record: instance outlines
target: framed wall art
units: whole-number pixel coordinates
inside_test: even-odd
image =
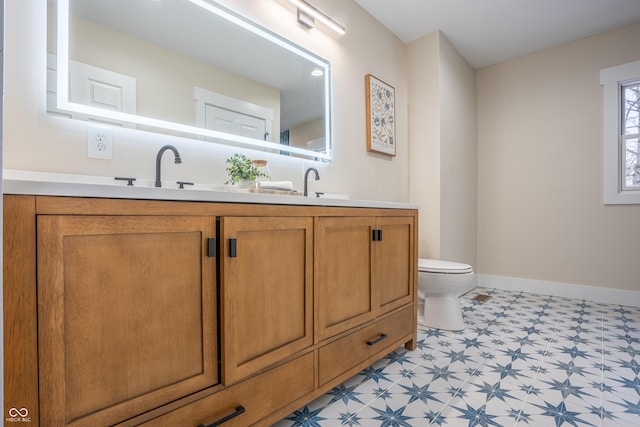
[[[366,88],[367,136],[367,151],[377,152],[392,156],[396,156],[395,121],[395,91],[393,87],[371,75],[367,74],[365,78]]]

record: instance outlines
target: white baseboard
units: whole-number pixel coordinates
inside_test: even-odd
[[[477,274],[477,285],[483,287],[494,288],[513,291],[517,291],[585,300],[609,304],[614,304],[635,307],[640,307],[640,292],[634,291],[598,287],[528,279],[499,276]]]

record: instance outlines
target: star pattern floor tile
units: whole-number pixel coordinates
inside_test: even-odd
[[[461,298],[466,329],[457,333],[419,326],[418,348],[411,352],[401,348],[316,400],[276,423],[274,427],[336,427],[340,426],[391,427],[455,426],[572,427],[640,427],[640,308],[603,304],[587,301],[484,288],[477,288]],[[479,294],[492,296],[485,302],[471,300]]]

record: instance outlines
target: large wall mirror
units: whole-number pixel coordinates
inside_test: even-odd
[[[150,131],[195,137],[209,143],[223,143],[308,159],[331,160],[330,65],[328,61],[292,43],[211,0],[48,0],[48,112],[52,114]]]

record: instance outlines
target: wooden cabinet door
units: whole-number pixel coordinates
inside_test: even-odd
[[[377,293],[378,315],[389,311],[411,302],[414,297],[414,270],[417,269],[414,248],[414,222],[413,217],[377,217],[376,229],[380,230],[379,239],[373,243],[374,257],[374,288]]]
[[[227,385],[269,366],[313,344],[312,290],[313,270],[313,219],[309,217],[223,217],[221,221],[222,246],[221,253],[221,299],[223,358],[223,383]]]
[[[316,263],[315,268],[316,308],[318,329],[317,334],[318,342],[331,337],[374,318],[374,300],[376,296],[372,287],[373,264],[371,251],[372,247],[372,234],[375,224],[375,217],[318,217],[316,221],[315,243]]]
[[[215,217],[180,216],[88,216],[42,215],[37,218],[38,294],[38,334],[41,426],[97,426],[110,425],[218,383],[215,269],[215,260],[207,254],[207,239],[215,237]]]

